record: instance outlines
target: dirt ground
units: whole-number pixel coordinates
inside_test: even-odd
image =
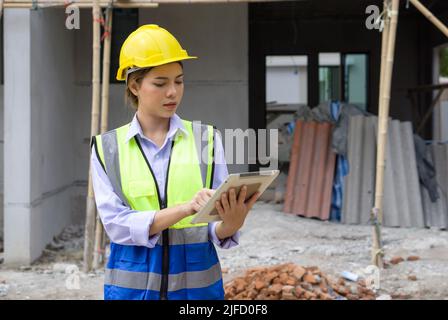
[[[281,212],[281,205],[258,202],[249,216],[242,230],[239,246],[226,250],[218,249],[224,273],[225,282],[241,274],[247,268],[260,265],[272,265],[288,262],[292,262],[304,266],[317,266],[326,274],[337,279],[344,270],[361,275],[370,262],[372,231],[371,226],[353,226],[298,217]],[[31,265],[13,268],[0,264],[0,299],[102,299],[103,270],[86,274],[81,271],[83,237],[82,226],[71,226],[53,242],[40,259]],[[386,262],[395,256],[403,257],[404,261],[395,265],[391,264],[380,272],[378,295],[388,294],[395,298],[408,299],[448,299],[448,231],[428,229],[382,228]],[[405,261],[410,256],[421,257],[416,261]],[[415,276],[414,280],[410,280],[409,276]]]

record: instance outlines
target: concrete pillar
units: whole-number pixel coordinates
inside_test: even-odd
[[[28,264],[40,256],[46,245],[68,225],[81,222],[74,219],[78,212],[73,211],[79,198],[74,192],[79,189],[79,183],[74,176],[76,146],[74,135],[74,127],[83,120],[76,121],[77,110],[74,104],[74,31],[66,29],[64,21],[65,13],[63,8],[50,8],[42,10],[16,9],[6,9],[4,24],[5,94],[4,129],[4,166],[5,264]],[[89,148],[86,142],[84,151],[87,155]]]
[[[5,9],[4,14],[4,154],[4,232],[5,262],[12,264],[21,263],[28,263],[32,260],[30,240],[31,202],[30,196],[31,174],[31,105],[30,96],[31,88],[30,84],[31,64],[30,47],[31,43],[30,9]]]

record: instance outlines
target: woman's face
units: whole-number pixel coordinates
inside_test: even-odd
[[[169,118],[175,113],[177,108],[181,101],[184,89],[183,78],[183,69],[179,63],[175,62],[155,67],[150,70],[141,81],[139,86],[134,80],[130,85],[130,89],[138,98],[138,110],[144,114],[157,117]]]

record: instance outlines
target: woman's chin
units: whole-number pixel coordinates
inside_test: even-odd
[[[176,112],[177,108],[172,108],[164,107],[163,111],[162,113],[166,115],[172,116]]]

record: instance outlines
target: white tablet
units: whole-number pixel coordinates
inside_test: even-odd
[[[221,219],[215,207],[215,201],[220,199],[223,192],[227,192],[231,188],[235,188],[237,197],[242,186],[247,185],[246,201],[259,190],[260,196],[274,180],[279,175],[279,170],[269,170],[267,171],[250,172],[242,173],[230,174],[224,182],[220,185],[206,205],[193,217],[192,222],[193,224],[200,223],[205,223],[222,220]]]

